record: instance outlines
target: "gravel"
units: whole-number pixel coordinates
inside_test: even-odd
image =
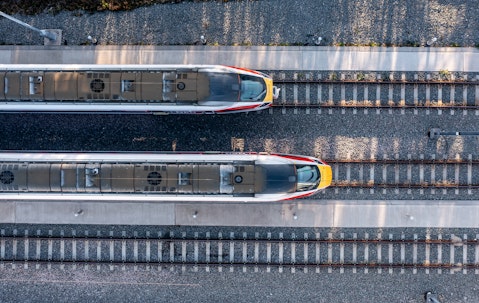
[[[438,158],[455,159],[457,154],[466,159],[470,153],[476,158],[479,142],[476,137],[454,138],[445,138],[435,141],[428,138],[427,134],[430,128],[439,128],[449,131],[474,131],[477,124],[477,117],[473,112],[459,111],[452,116],[448,111],[439,116],[436,110],[431,110],[429,114],[422,111],[415,114],[414,110],[400,111],[375,110],[371,109],[365,114],[363,110],[354,115],[349,111],[336,110],[307,114],[302,111],[295,115],[293,110],[287,110],[284,115],[279,109],[275,109],[271,115],[269,111],[245,114],[201,116],[185,115],[156,116],[144,115],[76,115],[26,114],[20,115],[2,114],[0,128],[0,149],[38,150],[138,150],[156,150],[171,151],[174,143],[177,151],[231,150],[231,137],[245,138],[245,151],[260,151],[294,153],[321,157],[325,159],[357,159],[381,158],[385,155],[393,159],[397,153],[404,159],[410,153],[412,159],[418,159],[422,153],[428,159],[433,153]]]
[[[19,19],[40,29],[61,29],[63,33],[63,43],[71,45],[87,44],[88,34],[100,44],[125,45],[186,45],[201,44],[200,36],[204,35],[209,45],[302,45],[313,44],[320,36],[324,45],[391,45],[413,46],[426,45],[433,37],[438,39],[432,46],[479,46],[479,7],[475,0],[436,1],[414,0],[360,0],[356,1],[304,0],[264,0],[252,1],[239,1],[227,1],[186,2],[175,4],[159,4],[126,12],[99,12],[93,14],[81,11],[67,12],[56,14],[46,12],[36,16],[14,15]],[[15,24],[3,17],[0,21],[0,44],[11,44],[34,45],[43,44],[43,40],[37,33]]]

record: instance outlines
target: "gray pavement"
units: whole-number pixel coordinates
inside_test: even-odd
[[[308,200],[289,203],[237,204],[205,203],[166,203],[102,202],[65,202],[33,201],[1,202],[0,207],[0,223],[31,224],[95,224],[118,225],[166,225],[189,226],[254,226],[277,227],[308,227],[349,228],[371,227],[384,228],[408,227],[449,228],[479,228],[479,204],[474,201],[388,200],[382,201],[353,200],[347,201],[321,200]]]
[[[232,65],[263,70],[341,71],[416,71],[431,72],[445,70],[452,72],[479,72],[479,48],[416,48],[406,47],[398,48],[376,47],[348,47],[306,46],[255,46],[249,47],[239,46],[90,46],[0,46],[0,64],[219,64]]]

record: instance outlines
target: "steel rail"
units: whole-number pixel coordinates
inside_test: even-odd
[[[356,102],[353,104],[349,104],[347,101],[343,104],[315,103],[302,103],[291,101],[280,102],[276,101],[277,102],[273,102],[272,107],[281,108],[359,108],[382,109],[449,109],[478,110],[479,106],[475,105],[443,104],[419,104],[415,105],[403,104],[397,104],[381,105],[369,104],[360,102]]]
[[[323,108],[328,109],[338,108],[389,109],[439,109],[462,110],[479,110],[478,97],[471,97],[475,100],[465,100],[464,94],[458,95],[462,90],[454,91],[455,85],[467,91],[467,89],[471,90],[474,96],[474,89],[469,87],[475,85],[476,93],[479,86],[479,82],[475,77],[472,81],[462,80],[399,80],[381,79],[377,80],[325,79],[296,79],[278,80],[274,81],[276,85],[282,86],[283,92],[282,99],[273,102],[272,108],[294,108],[319,109]],[[427,97],[431,92],[437,90],[439,95],[447,87],[451,87],[451,100],[444,102],[441,97],[437,100]],[[318,100],[314,101],[315,97],[310,95],[311,84],[313,88],[317,85],[321,90],[321,85],[325,86],[328,92],[329,97],[324,97],[323,101],[318,93]],[[358,85],[366,87],[359,94],[365,93],[367,89],[373,87],[368,97],[358,98]],[[426,91],[426,100],[423,98],[418,98],[420,87],[425,86]],[[333,88],[341,89],[341,99],[333,98]],[[388,91],[389,97],[380,96],[380,91],[386,91],[380,87],[388,84]],[[415,97],[406,99],[406,90],[411,90],[411,86],[413,86]],[[298,100],[298,89],[306,92],[305,100]],[[294,89],[294,98],[287,92],[291,89]],[[353,94],[353,97],[346,98],[346,93]],[[396,94],[399,92],[392,93],[399,88],[401,97]],[[370,99],[375,90],[376,98]],[[283,95],[286,91],[288,95]]]
[[[296,239],[293,235],[291,239],[266,239],[216,238],[187,238],[183,236],[174,238],[136,237],[103,237],[88,235],[84,237],[68,236],[30,236],[5,235],[3,230],[0,240],[0,266],[22,264],[25,268],[30,264],[38,265],[81,266],[110,266],[111,271],[116,266],[158,266],[158,269],[182,267],[182,269],[214,266],[218,267],[267,268],[312,268],[317,270],[321,268],[377,268],[390,269],[397,268],[404,269],[411,268],[463,270],[472,269],[479,270],[479,263],[477,257],[479,242],[477,238],[470,239],[466,237],[462,238],[452,235],[447,239],[441,237],[437,239],[423,238],[388,238],[349,238],[329,238],[314,239],[310,238]],[[476,250],[476,255],[472,254],[467,260],[463,257],[460,261],[450,259],[445,261],[424,259],[422,257],[404,258],[404,253],[413,250],[415,257],[418,250],[456,249],[464,251]],[[395,253],[387,258],[383,258],[373,261],[374,255],[365,254],[364,258],[351,257],[350,250],[367,252],[366,247],[373,252],[380,249],[386,249],[390,251],[396,246]],[[328,250],[328,257],[318,257],[319,248],[323,251]],[[315,249],[317,254],[301,254],[300,251],[309,251]],[[289,251],[291,255],[283,257]],[[337,249],[341,250],[338,257]],[[401,254],[397,251],[400,246]],[[294,253],[298,248],[298,254]]]
[[[294,80],[294,79],[275,79],[272,81],[276,84],[363,84],[367,85],[386,84],[417,85],[415,84],[428,85],[440,85],[444,84],[451,85],[479,85],[479,81],[471,80],[472,81],[454,80],[391,80],[387,79],[375,80],[354,80],[350,79],[340,80],[316,79],[309,79],[305,80],[301,79]]]
[[[441,164],[445,165],[460,164],[479,164],[479,159],[470,160],[466,159],[366,159],[362,160],[348,159],[324,159],[325,162],[329,164],[377,164],[388,165],[393,164],[404,165],[415,164],[436,165]]]
[[[333,181],[330,187],[335,188],[335,187],[340,188],[377,188],[381,189],[398,188],[423,189],[433,188],[438,189],[448,188],[461,189],[478,189],[479,185],[474,184],[474,185],[450,184],[418,184],[398,183],[400,184],[393,183],[373,184],[363,183],[359,183],[352,181],[348,183],[347,181],[343,181],[337,182]]]
[[[235,261],[231,262],[227,261],[221,262],[200,262],[178,261],[145,261],[141,260],[135,261],[122,261],[82,260],[73,261],[69,260],[53,261],[55,260],[36,260],[10,259],[0,260],[0,264],[8,263],[13,264],[20,263],[25,264],[32,263],[42,265],[93,265],[123,266],[126,265],[159,265],[182,266],[189,266],[193,267],[202,266],[227,266],[250,267],[269,267],[273,266],[280,267],[305,267],[312,268],[323,267],[321,268],[334,267],[365,268],[412,268],[447,269],[479,269],[479,264],[471,263],[427,263],[387,263],[389,262],[379,263],[375,262],[365,263],[359,261],[354,263],[344,262],[345,263],[333,262],[312,263],[296,262],[237,262]]]
[[[450,188],[457,189],[479,189],[479,183],[472,179],[472,168],[476,169],[479,163],[479,159],[380,159],[354,160],[335,160],[325,159],[324,161],[336,169],[348,172],[354,170],[358,167],[366,166],[366,169],[375,170],[383,170],[383,174],[388,170],[394,169],[395,179],[389,178],[384,179],[384,175],[378,174],[373,180],[341,179],[332,180],[331,188],[373,188],[383,189],[387,188],[422,189],[432,188],[437,189],[446,189]],[[469,176],[468,178],[460,178],[457,180],[454,176],[448,175],[450,179],[444,180],[436,180],[432,177],[430,181],[423,178],[419,180],[411,180],[411,173],[412,169],[424,172],[427,169],[432,169],[435,165],[440,169],[455,169],[458,174],[459,170],[467,168]],[[406,178],[405,173],[399,174],[399,170],[408,167],[408,174]]]
[[[322,239],[296,239],[292,240],[288,239],[253,239],[231,238],[225,238],[221,239],[215,238],[204,239],[186,238],[160,238],[146,237],[124,238],[102,237],[89,236],[85,237],[78,236],[74,237],[62,237],[52,236],[30,237],[10,235],[0,235],[0,241],[4,240],[31,241],[88,241],[105,242],[110,241],[119,242],[152,241],[171,242],[175,243],[188,242],[196,243],[219,242],[251,243],[287,244],[291,243],[298,244],[312,244],[319,243],[323,244],[330,243],[349,243],[372,244],[372,245],[379,244],[439,244],[448,245],[479,244],[479,239],[458,240],[456,239],[442,239],[438,240],[430,239],[349,239],[330,239],[326,238]]]

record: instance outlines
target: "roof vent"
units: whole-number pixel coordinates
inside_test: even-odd
[[[3,184],[11,184],[14,180],[14,174],[10,171],[2,171],[0,174],[0,182]]]
[[[160,184],[161,182],[161,174],[159,172],[153,171],[154,172],[150,172],[147,177],[147,181],[150,185],[154,185],[155,186]]]
[[[235,183],[240,184],[238,183],[242,183],[243,179],[244,178],[240,175],[236,175],[234,178]]]
[[[181,82],[177,83],[177,89],[180,90],[184,90],[186,85],[185,84],[184,82]]]
[[[90,87],[93,92],[99,93],[103,91],[105,87],[105,84],[103,80],[99,79],[95,79],[90,82]]]

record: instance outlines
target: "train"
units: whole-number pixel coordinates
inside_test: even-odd
[[[57,64],[0,64],[0,112],[6,112],[97,113],[196,114],[223,114],[256,111],[268,108],[278,96],[279,90],[273,83],[272,78],[266,74],[258,71],[231,66],[217,65],[131,65]]]
[[[329,186],[332,180],[332,171],[330,166],[321,160],[313,157],[275,153],[179,152],[41,152],[5,151],[0,153],[0,200],[16,201],[20,200],[77,201],[145,201],[252,202],[268,202],[288,200],[310,196]]]

